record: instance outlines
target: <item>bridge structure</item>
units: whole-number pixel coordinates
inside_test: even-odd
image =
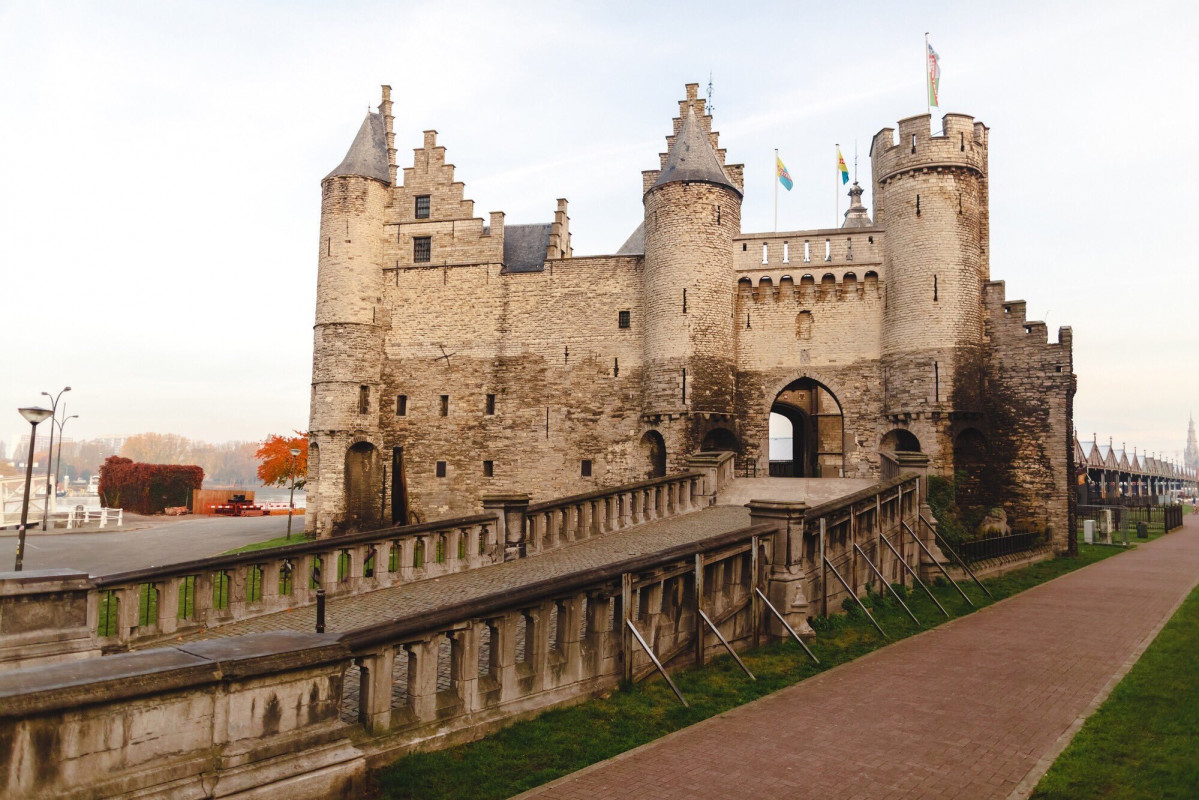
[[[519,718],[659,673],[778,637],[811,638],[809,618],[839,611],[845,601],[896,582],[915,587],[945,568],[924,497],[926,458],[893,459],[896,475],[877,482],[744,481],[734,478],[732,453],[700,453],[683,473],[540,503],[520,494],[488,497],[482,514],[106,576],[57,570],[0,575],[0,741],[9,770],[0,775],[2,796],[324,797],[361,787],[366,771],[409,751],[471,740]]]

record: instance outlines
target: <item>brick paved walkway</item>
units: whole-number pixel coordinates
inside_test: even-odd
[[[588,572],[612,562],[682,544],[699,541],[748,526],[750,522],[748,509],[741,507],[713,507],[695,513],[650,523],[578,542],[546,553],[506,563],[383,589],[363,594],[329,599],[327,603],[327,632],[344,631],[414,615],[452,603],[562,575]],[[231,636],[264,631],[293,630],[312,631],[315,627],[315,605],[310,605],[229,624],[184,637],[188,640]]]
[[[601,799],[634,796],[670,798],[1000,798],[1026,796],[1081,722],[1124,674],[1199,579],[1199,520],[1189,515],[1184,530],[1050,582],[917,637],[908,639],[757,701],[530,792],[521,797]]]

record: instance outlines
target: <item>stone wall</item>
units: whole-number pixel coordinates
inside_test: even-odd
[[[985,364],[987,415],[986,441],[989,479],[997,486],[1011,525],[1015,530],[1050,531],[1055,549],[1065,551],[1071,533],[1068,500],[1071,490],[1070,460],[1074,446],[1071,422],[1073,399],[1076,387],[1072,361],[1072,329],[1060,327],[1057,343],[1049,343],[1045,323],[1025,320],[1025,301],[1007,301],[1002,280],[985,285],[987,353]]]

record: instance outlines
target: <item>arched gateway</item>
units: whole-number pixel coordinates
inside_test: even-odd
[[[770,475],[776,477],[838,477],[842,475],[844,464],[842,411],[838,400],[826,386],[810,378],[801,378],[786,386],[775,399],[770,410]]]

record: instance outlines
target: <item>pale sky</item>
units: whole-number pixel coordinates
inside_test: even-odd
[[[1027,300],[1029,318],[1073,327],[1079,389],[1075,417],[1080,433],[1174,456],[1184,448],[1188,413],[1199,403],[1199,296],[1190,236],[1199,213],[1199,150],[1189,141],[1199,122],[1193,84],[1199,73],[1199,12],[1192,3],[678,3],[82,3],[0,3],[0,308],[0,438],[11,444],[27,428],[15,410],[65,386],[74,439],[158,430],[211,441],[258,438],[307,426],[321,178],[339,163],[382,83],[393,85],[399,161],[407,165],[424,129],[436,128],[479,216],[503,209],[509,223],[550,221],[556,197],[568,197],[575,255],[611,253],[641,218],[641,170],[655,167],[685,82],[714,83],[714,119],[730,162],[746,164],[745,231],[772,228],[773,148],[778,148],[796,182],[793,192],[780,192],[779,229],[818,228],[834,222],[834,142],[851,158],[857,141],[862,185],[869,187],[869,141],[879,129],[925,110],[922,55],[925,30],[942,59],[942,112],[970,113],[990,126],[991,277],[1006,280],[1007,297]]]

